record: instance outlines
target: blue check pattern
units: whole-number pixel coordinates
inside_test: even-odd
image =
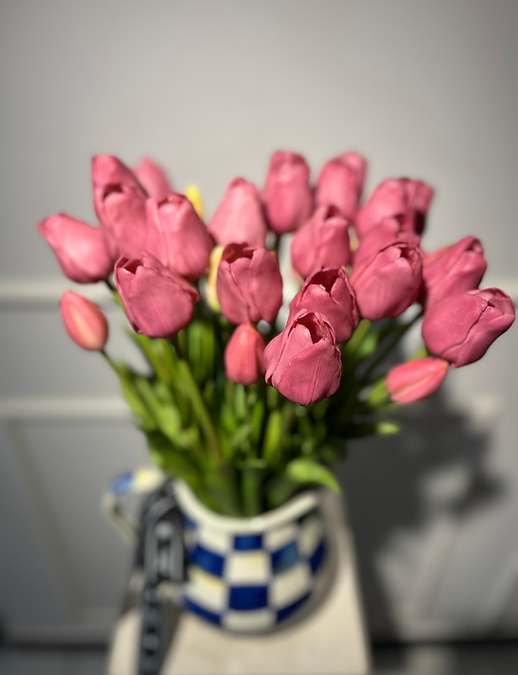
[[[259,632],[271,629],[289,617],[302,606],[311,594],[317,574],[323,563],[326,550],[322,517],[319,511],[315,509],[295,522],[261,534],[242,534],[232,535],[210,532],[201,524],[184,515],[184,529],[186,540],[188,581],[184,588],[184,606],[204,619],[225,629],[240,632]]]

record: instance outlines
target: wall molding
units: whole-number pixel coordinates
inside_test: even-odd
[[[45,397],[12,397],[0,399],[0,422],[8,423],[13,422],[49,421],[84,420],[93,420],[128,421],[132,419],[131,412],[122,397],[118,395],[99,395],[83,396],[71,395],[73,396]]]
[[[39,279],[5,278],[0,280],[0,310],[11,307],[53,307],[58,304],[62,294],[67,290],[72,290],[104,306],[110,305],[113,301],[106,285],[102,283],[85,285],[74,283],[64,277],[49,277]]]

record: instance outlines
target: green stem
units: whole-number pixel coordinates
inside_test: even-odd
[[[260,494],[260,470],[253,467],[244,467],[241,472],[241,492],[243,511],[245,517],[252,517],[259,514],[261,511]]]
[[[390,353],[396,346],[405,333],[414,325],[416,321],[420,319],[423,314],[423,309],[407,324],[401,325],[395,327],[384,348],[378,353],[363,375],[360,381],[363,383],[368,379],[368,377],[374,370]]]
[[[365,319],[362,319],[349,340],[342,348],[344,355],[350,356],[354,355],[354,354],[366,336],[369,331],[371,326],[371,322]]]
[[[178,367],[195,413],[205,437],[209,448],[215,460],[219,463],[223,462],[223,458],[212,420],[209,414],[199,388],[193,375],[189,364],[182,349],[177,336],[174,336],[172,340],[176,350],[178,358]]]
[[[116,374],[120,376],[121,372],[115,361],[110,357],[104,349],[103,349],[99,351],[103,356],[107,362]]]

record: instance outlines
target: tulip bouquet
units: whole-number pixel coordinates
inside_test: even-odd
[[[424,182],[404,178],[384,180],[362,204],[367,161],[358,153],[348,152],[324,164],[314,188],[310,183],[310,168],[302,156],[285,151],[273,154],[262,193],[243,177],[232,180],[207,227],[204,222],[200,193],[192,186],[184,195],[175,193],[162,169],[147,159],[132,170],[112,156],[95,156],[92,165],[93,198],[100,228],[61,214],[47,218],[38,226],[68,278],[78,283],[106,282],[132,325],[131,336],[146,358],[150,370],[142,373],[105,353],[108,323],[100,308],[71,290],[62,296],[61,311],[67,332],[83,348],[101,352],[120,379],[123,394],[147,437],[151,457],[167,474],[184,479],[206,506],[224,515],[252,516],[282,504],[299,490],[318,484],[339,490],[331,466],[344,458],[346,441],[360,436],[395,432],[397,426],[382,417],[395,406],[422,399],[438,389],[449,369],[465,366],[481,358],[494,340],[512,325],[516,313],[511,299],[499,288],[478,289],[486,268],[482,244],[472,235],[437,251],[425,253],[420,244],[434,190]],[[422,319],[423,349],[409,361],[387,367],[387,359],[410,326]],[[286,276],[300,288],[290,301],[287,322],[279,319]],[[292,256],[282,274],[279,261],[287,258],[288,246]]]

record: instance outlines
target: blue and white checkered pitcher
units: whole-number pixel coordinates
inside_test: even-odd
[[[230,631],[242,633],[261,633],[270,631],[297,611],[311,595],[318,573],[322,569],[326,551],[324,521],[318,506],[318,493],[313,491],[300,494],[279,508],[251,518],[230,518],[213,512],[203,505],[185,483],[177,480],[174,484],[174,495],[181,514],[185,551],[185,581],[181,586],[180,596],[183,606],[213,624]],[[154,488],[152,476],[142,472],[125,475],[113,483],[107,505],[110,513],[127,526],[127,521],[114,506],[117,493],[132,491],[146,491]]]

